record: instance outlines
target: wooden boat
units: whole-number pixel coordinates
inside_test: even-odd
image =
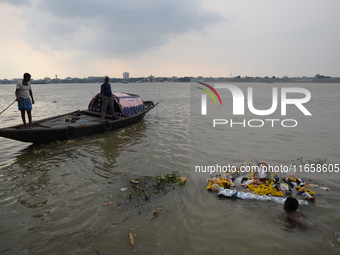
[[[58,140],[67,140],[113,130],[141,121],[147,113],[156,106],[152,101],[147,101],[143,102],[139,96],[126,93],[114,93],[113,96],[115,116],[111,116],[107,112],[105,120],[102,120],[100,115],[101,103],[101,95],[99,94],[92,99],[87,110],[80,110],[61,115],[32,122],[32,129],[24,129],[22,124],[10,127],[0,129],[0,136],[24,142],[29,142],[37,144],[46,143]]]

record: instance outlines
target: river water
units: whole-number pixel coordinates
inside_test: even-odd
[[[334,165],[339,163],[339,84],[308,84],[313,99],[307,107],[313,115],[310,119],[297,112],[292,116],[299,120],[299,126],[289,131],[281,127],[258,129],[232,129],[225,126],[216,128],[219,132],[211,132],[211,123],[194,115],[190,110],[200,100],[187,83],[144,83],[140,84],[112,84],[113,90],[137,94],[143,99],[161,103],[144,117],[142,122],[119,130],[78,139],[71,143],[63,144],[58,150],[0,138],[0,251],[4,254],[192,254],[224,254],[228,253],[249,254],[298,254],[338,254],[340,250],[340,223],[339,208],[340,202],[339,173],[301,173],[301,177],[331,190],[313,189],[318,194],[316,203],[298,207],[300,211],[307,216],[309,229],[305,231],[290,226],[285,220],[286,215],[282,205],[275,202],[224,198],[206,190],[206,179],[210,174],[200,174],[200,179],[192,175],[192,159],[198,160],[202,164],[237,164],[258,159],[277,164],[294,161],[302,156],[305,162],[327,158],[327,162]],[[93,96],[99,92],[100,84],[50,84],[32,86],[35,102],[33,109],[33,120],[40,119],[80,109],[86,109]],[[133,204],[120,207],[115,206],[117,198],[122,194],[121,188],[129,187],[129,180],[143,176],[167,174],[175,171],[188,179],[186,185],[172,190],[138,206]],[[0,116],[1,128],[21,123],[18,107],[13,105]],[[0,85],[0,110],[5,109],[14,99],[15,85]],[[288,84],[253,84],[235,84],[240,87],[251,86],[267,92],[269,86],[282,87]],[[131,231],[136,245],[133,249],[129,246],[128,235]],[[262,101],[268,96],[265,92],[259,94]],[[153,218],[153,211],[159,211],[158,217]],[[289,84],[290,87],[301,87],[301,84]],[[45,153],[33,153],[42,149]],[[224,108],[218,108],[223,114]]]

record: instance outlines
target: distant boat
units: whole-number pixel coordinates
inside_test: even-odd
[[[137,95],[125,93],[114,93],[113,97],[114,101],[114,106],[115,116],[113,117],[107,114],[105,120],[102,120],[100,112],[101,106],[101,94],[96,95],[91,101],[87,110],[80,110],[57,116],[45,119],[34,121],[31,129],[23,129],[23,124],[0,129],[0,136],[3,137],[20,141],[38,144],[46,143],[58,140],[67,140],[113,130],[141,121],[147,113],[156,106],[152,101],[147,101],[143,102],[141,98]]]

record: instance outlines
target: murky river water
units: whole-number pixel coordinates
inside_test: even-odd
[[[63,145],[56,150],[52,146],[51,153],[32,153],[42,147],[0,138],[0,251],[4,254],[122,254],[213,254],[237,253],[242,254],[338,254],[340,250],[340,221],[339,210],[340,202],[339,173],[312,175],[303,174],[303,178],[309,179],[321,186],[327,186],[331,191],[313,190],[319,194],[316,203],[298,208],[308,217],[309,230],[304,232],[289,225],[285,220],[286,215],[281,204],[272,202],[221,198],[205,189],[206,185],[204,178],[190,178],[190,143],[198,145],[206,141],[206,136],[197,136],[196,141],[189,141],[192,136],[190,124],[190,84],[180,83],[112,84],[113,90],[139,94],[143,99],[161,103],[147,115],[142,122],[116,131],[85,137]],[[314,122],[310,119],[304,124],[320,128],[304,133],[297,129],[293,136],[257,131],[255,141],[231,131],[228,145],[224,142],[204,143],[210,155],[223,156],[226,163],[246,162],[250,158],[279,162],[303,157],[307,160],[327,157],[330,163],[339,163],[339,120],[340,104],[338,100],[339,84],[327,85],[328,91],[319,90],[318,84],[311,84],[312,97],[325,103],[322,108],[311,106],[312,115],[325,117]],[[100,84],[51,84],[47,85],[32,85],[36,103],[33,107],[33,119],[40,119],[80,109],[85,109],[93,96],[99,92]],[[162,195],[154,197],[137,207],[133,204],[125,205],[123,210],[113,205],[131,179],[142,176],[167,174],[177,170],[180,175],[188,178],[187,184]],[[14,105],[0,116],[1,127],[21,123],[19,111]],[[6,108],[14,99],[15,85],[0,85],[0,110]],[[298,147],[295,152],[291,146],[284,151],[280,145],[289,139]],[[262,147],[261,142],[275,144],[270,151],[278,150],[279,156]],[[128,239],[129,231],[134,234],[135,248],[131,249]],[[198,127],[199,134],[210,134],[202,125]],[[157,209],[159,216],[150,221]],[[322,132],[318,132],[325,122]],[[197,126],[198,120],[192,120]],[[297,146],[306,143],[306,147]],[[111,202],[107,207],[102,205]]]

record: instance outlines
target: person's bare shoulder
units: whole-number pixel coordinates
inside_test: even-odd
[[[287,217],[289,221],[293,224],[298,226],[304,229],[307,229],[307,226],[304,224],[303,219],[307,218],[301,213],[296,211],[289,213]]]

